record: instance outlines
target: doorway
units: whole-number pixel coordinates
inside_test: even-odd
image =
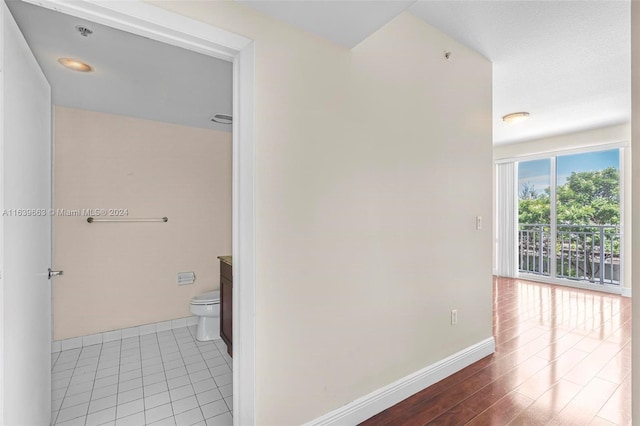
[[[201,23],[166,12],[146,4],[131,3],[102,6],[81,2],[63,5],[56,2],[37,2],[42,6],[56,9],[62,12],[116,27],[182,47],[189,48],[234,62],[234,109],[233,168],[234,195],[233,212],[233,254],[236,259],[233,280],[242,281],[243,286],[234,301],[234,322],[238,326],[234,333],[239,335],[234,339],[235,352],[234,385],[234,424],[253,424],[253,322],[246,319],[253,318],[254,282],[253,278],[254,252],[253,217],[253,124],[252,119],[253,101],[252,96],[253,52],[249,40],[215,29]],[[3,304],[13,302],[4,299]],[[6,390],[10,384],[4,383]]]

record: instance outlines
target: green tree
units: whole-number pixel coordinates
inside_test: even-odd
[[[519,223],[524,224],[548,224],[550,221],[550,212],[549,191],[547,187],[544,193],[538,193],[534,186],[530,182],[526,182],[521,185],[519,193]]]
[[[583,172],[573,172],[569,177],[564,185],[557,187],[557,215],[559,224],[601,225],[610,224],[619,224],[620,220],[619,207],[619,172],[614,166],[602,170]]]
[[[559,224],[589,225],[620,224],[619,173],[613,166],[602,170],[582,172],[573,172],[564,184],[558,187],[556,192],[557,202],[557,218]],[[550,203],[549,188],[545,189],[544,193],[538,193],[533,186],[527,182],[521,186],[519,193],[519,223],[524,224],[540,223],[545,224],[550,222]]]

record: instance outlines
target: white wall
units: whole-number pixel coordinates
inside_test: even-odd
[[[633,245],[640,248],[640,197],[640,74],[640,16],[640,3],[633,1],[631,5],[631,24],[632,34],[631,43],[632,67],[631,71],[632,79],[632,121],[631,125],[632,145],[632,175],[633,193],[632,208],[636,213],[633,217]],[[632,413],[632,424],[640,424],[640,299],[640,272],[632,273],[633,285],[633,293],[637,296],[632,299],[633,306],[632,321]],[[640,265],[640,250],[635,250],[630,258],[633,265]]]
[[[491,63],[408,13],[402,14],[351,51],[267,17],[235,2],[161,2],[155,4],[255,40],[256,140],[256,289],[256,404],[258,425],[292,425],[308,421],[491,336],[491,228],[475,231],[475,215],[491,216]],[[455,327],[449,325],[450,309],[458,308],[459,324]],[[449,62],[442,57],[445,50],[454,52]]]
[[[495,145],[493,152],[493,158],[497,161],[508,159],[520,160],[532,155],[552,155],[560,151],[586,150],[597,148],[609,149],[608,144],[624,143],[626,147],[622,149],[621,169],[623,173],[622,185],[623,190],[622,222],[623,226],[622,233],[624,241],[623,287],[630,289],[623,294],[630,294],[633,261],[632,226],[633,217],[632,212],[632,178],[631,174],[632,164],[632,157],[630,148],[631,134],[631,124],[622,124],[583,131],[517,143]]]
[[[54,265],[65,272],[63,277],[56,279],[53,291],[54,339],[62,339],[190,316],[189,303],[193,295],[219,288],[219,263],[217,256],[231,254],[231,133],[194,128],[103,113],[55,107],[54,208],[73,209],[128,208],[128,217],[169,217],[168,223],[86,223],[86,217],[55,216],[54,221]],[[197,277],[194,285],[176,286],[177,272],[194,271]]]

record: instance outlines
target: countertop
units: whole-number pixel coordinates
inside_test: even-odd
[[[218,259],[222,262],[227,264],[230,266],[232,266],[232,256],[218,256]]]

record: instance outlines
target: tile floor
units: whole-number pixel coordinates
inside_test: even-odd
[[[181,328],[75,349],[52,353],[52,425],[63,426],[80,425],[84,426],[111,425],[119,426],[166,425],[232,425],[232,362],[222,341],[200,342],[195,340],[195,326]]]

